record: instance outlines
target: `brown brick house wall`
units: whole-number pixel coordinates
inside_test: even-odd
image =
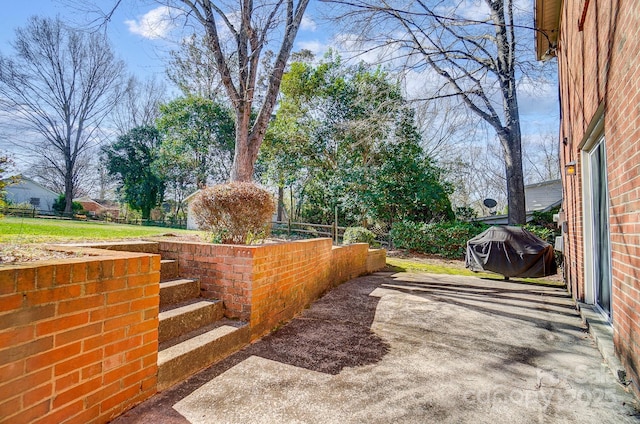
[[[588,140],[597,121],[602,117],[607,169],[608,205],[611,253],[612,295],[611,321],[614,333],[615,349],[632,380],[638,381],[640,366],[640,55],[640,2],[612,0],[584,1],[562,2],[558,48],[558,61],[561,107],[560,149],[562,165],[575,160],[577,167],[576,175],[563,175],[564,195],[563,209],[566,215],[565,250],[567,282],[574,297],[584,301],[587,283],[584,271],[591,267],[589,250],[592,246],[585,232],[585,196],[591,196],[590,188],[583,177],[585,173],[583,146]]]

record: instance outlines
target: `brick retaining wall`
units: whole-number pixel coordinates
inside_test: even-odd
[[[160,257],[156,255],[111,252],[109,257],[88,257],[58,261],[39,262],[29,266],[12,266],[0,268],[0,423],[103,423],[156,393],[158,305]]]
[[[250,322],[252,340],[265,334],[279,324],[292,318],[329,289],[352,278],[380,269],[385,266],[386,256],[384,250],[369,250],[367,244],[356,244],[347,246],[333,247],[330,239],[323,238],[282,243],[248,246],[221,245],[174,241],[159,241],[159,250],[163,258],[178,260],[180,272],[183,277],[199,279],[204,296],[223,300],[227,317],[240,319]]]
[[[329,289],[350,279],[385,267],[386,256],[384,250],[369,250],[367,244],[333,247],[329,238],[293,242],[252,246],[237,246],[171,241],[89,245],[75,248],[91,256],[0,268],[0,422],[59,423],[104,423],[156,393],[160,264],[160,256],[141,251],[161,252],[163,259],[178,259],[181,277],[199,278],[203,295],[223,300],[227,316],[249,321],[252,339],[256,339],[294,316]],[[118,251],[114,249],[131,250],[137,253]]]

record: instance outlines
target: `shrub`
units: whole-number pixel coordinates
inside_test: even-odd
[[[214,242],[230,244],[246,244],[268,235],[269,224],[275,209],[275,204],[271,193],[251,183],[239,182],[234,182],[210,187],[201,190],[192,202],[192,209],[196,222],[201,229],[211,232]]]
[[[561,234],[560,232],[550,228],[543,226],[532,224],[528,224],[523,227],[541,239],[553,245],[555,244],[555,237]]]
[[[349,227],[345,229],[343,240],[343,244],[363,243],[367,243],[372,246],[376,237],[375,233],[363,227]]]
[[[455,215],[456,219],[463,221],[469,221],[475,218],[477,218],[478,214],[477,211],[470,207],[457,207],[455,210]]]
[[[554,221],[553,223],[553,215],[559,211],[559,206],[548,212],[541,212],[537,211],[533,212],[533,216],[531,222],[528,223],[523,227],[540,238],[551,244],[555,244],[555,237],[561,235],[560,229]]]
[[[8,207],[10,208],[14,211],[20,213],[31,213],[35,208],[31,203],[27,202],[16,203],[8,202],[7,208]]]
[[[485,224],[472,222],[455,222],[433,223],[427,224],[408,221],[395,222],[391,231],[391,235],[393,242],[396,247],[423,253],[435,254],[447,258],[456,259],[460,259],[464,258],[467,241],[489,227]]]
[[[64,212],[66,202],[66,198],[64,194],[60,194],[53,204],[51,208],[61,216]],[[72,210],[73,214],[80,214],[83,210],[82,204],[76,201],[72,201]]]
[[[29,216],[36,217],[37,209],[31,203],[27,202],[15,203],[8,201],[6,205],[6,210],[3,212],[9,212],[13,215],[18,216]],[[0,212],[2,212],[4,208],[0,208]]]

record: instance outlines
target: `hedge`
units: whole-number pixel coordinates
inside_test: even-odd
[[[426,224],[404,221],[394,223],[391,231],[391,235],[395,247],[419,252],[439,255],[446,258],[455,259],[463,259],[465,253],[467,241],[488,228],[487,224],[472,222],[455,222],[433,223]]]

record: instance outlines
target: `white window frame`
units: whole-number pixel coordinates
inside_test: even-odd
[[[610,315],[601,309],[597,303],[596,295],[595,254],[595,235],[593,229],[594,224],[593,207],[593,179],[591,162],[594,151],[601,143],[605,143],[604,126],[604,115],[600,109],[594,118],[591,130],[579,146],[581,158],[582,196],[583,228],[583,267],[584,275],[585,303],[596,306],[600,313],[611,323],[613,313],[612,309]],[[612,283],[611,263],[611,240],[609,235],[609,248],[607,253],[609,256],[609,282]],[[609,204],[608,197],[608,179],[606,182],[607,204]],[[609,208],[607,208],[607,219],[609,219]]]

